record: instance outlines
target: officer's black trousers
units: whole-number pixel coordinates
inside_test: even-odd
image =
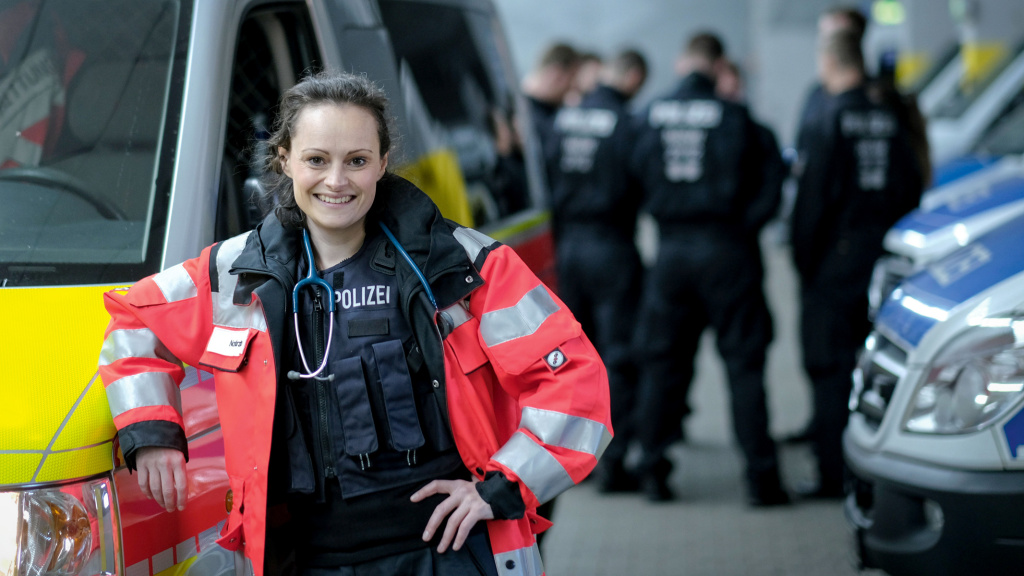
[[[857,254],[848,250],[832,251],[812,278],[804,279],[801,291],[801,338],[804,366],[813,386],[813,445],[822,486],[832,490],[841,489],[843,478],[842,434],[848,419],[848,403],[852,382],[851,377],[858,353],[869,331],[867,291],[873,265],[880,251],[876,249]]]
[[[657,262],[646,278],[636,339],[641,385],[637,408],[638,436],[643,452],[642,473],[655,474],[664,469],[664,451],[678,435],[679,417],[685,408],[685,391],[693,374],[693,362],[700,333],[708,323],[716,330],[718,350],[724,360],[729,381],[734,432],[746,460],[748,480],[752,486],[778,480],[778,467],[775,446],[769,435],[767,405],[763,374],[767,347],[772,337],[772,322],[762,291],[763,269],[757,244],[752,240],[746,242],[730,239],[722,235],[663,230]]]
[[[583,229],[566,229],[559,236],[557,246],[558,294],[581,324],[584,331],[594,344],[608,370],[611,399],[611,416],[616,437],[603,456],[603,461],[621,463],[633,432],[631,418],[637,384],[632,342],[643,271],[641,262],[632,238],[623,238],[599,226]]]

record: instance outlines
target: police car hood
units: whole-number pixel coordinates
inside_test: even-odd
[[[886,235],[885,246],[890,252],[908,257],[919,267],[938,260],[1019,215],[1024,213],[1024,160],[1020,157],[1007,157],[989,166],[926,193],[919,208],[906,215]]]
[[[935,167],[933,171],[933,188],[938,188],[964,177],[984,169],[998,162],[1001,158],[1000,156],[982,155],[969,155],[960,157]]]
[[[922,271],[904,281],[890,296],[880,310],[875,322],[878,330],[907,349],[916,348],[923,338],[934,326],[950,317],[958,308],[993,286],[1024,272],[1024,254],[1020,251],[1024,243],[1024,215],[1020,215],[972,243],[929,265]]]
[[[103,306],[103,294],[110,286],[27,288],[0,289],[0,364],[5,371],[0,386],[0,486],[60,481],[94,475],[111,469],[113,462],[113,440],[115,433],[103,385],[97,375],[97,365],[105,327],[110,319]]]

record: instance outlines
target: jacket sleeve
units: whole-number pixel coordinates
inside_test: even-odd
[[[179,387],[185,375],[183,363],[196,366],[211,334],[211,303],[209,273],[209,247],[198,257],[143,279],[127,290],[114,290],[104,294],[104,304],[112,319],[107,327],[99,361],[99,373],[104,385],[122,451],[129,469],[134,469],[137,449],[145,447],[167,447],[179,449],[188,457]]]
[[[764,226],[777,215],[781,201],[783,184],[788,170],[780,151],[776,138],[769,128],[750,120],[750,125],[756,150],[756,165],[759,169],[758,184],[744,214],[745,229],[756,236]]]
[[[480,320],[480,339],[502,389],[515,400],[520,410],[520,422],[516,431],[488,462],[488,471],[502,472],[510,481],[518,482],[526,508],[533,508],[583,480],[593,468],[612,437],[608,381],[605,366],[567,307],[536,277],[510,248],[498,244],[482,264],[481,273],[486,282],[470,299],[470,312]]]

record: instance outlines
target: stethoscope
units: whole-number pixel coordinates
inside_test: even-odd
[[[325,352],[323,361],[315,371],[311,370],[304,354],[299,327],[299,299],[302,289],[319,287],[325,290],[327,295],[327,311],[329,315],[329,327],[327,343],[325,351],[329,351],[331,346],[336,308],[336,301],[333,287],[319,276],[317,272],[310,240],[308,230],[303,229],[303,244],[308,266],[307,276],[297,282],[292,292],[294,326],[296,341],[301,359],[305,372],[289,371],[287,375],[290,380],[313,379],[329,381],[333,379],[333,375],[320,376],[328,361],[328,353]],[[437,302],[425,277],[411,257],[401,245],[387,226],[382,222],[378,222],[379,226],[396,249],[409,264],[423,286],[431,303],[437,312]],[[314,292],[315,298],[319,296]]]

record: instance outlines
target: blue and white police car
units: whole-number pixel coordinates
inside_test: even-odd
[[[853,478],[844,509],[854,530],[857,555],[863,567],[881,568],[894,575],[1018,574],[1024,564],[1024,408],[1024,219],[1024,175],[1019,160],[999,179],[977,187],[986,193],[969,195],[915,212],[891,232],[917,251],[912,254],[924,268],[899,284],[883,302],[854,374],[850,420],[844,436],[844,453]],[[928,259],[950,245],[958,248],[938,259]],[[987,227],[992,231],[978,237],[977,231]],[[996,219],[1003,221],[997,228],[989,224]]]
[[[1024,214],[1024,155],[1008,155],[994,161],[988,166],[932,189],[923,196],[920,207],[902,218],[885,236],[884,245],[887,253],[876,265],[869,290],[870,314],[875,317],[879,309],[900,282],[983,235]]]

